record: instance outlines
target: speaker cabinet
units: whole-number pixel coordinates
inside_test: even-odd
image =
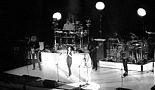
[[[44,80],[43,83],[44,87],[49,88],[56,88],[58,86],[56,81],[52,80]]]

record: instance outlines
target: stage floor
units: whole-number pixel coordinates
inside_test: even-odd
[[[79,79],[79,74],[78,72],[79,70],[73,71],[73,75],[70,77],[69,78],[67,77],[68,71],[66,68],[62,69],[62,67],[60,67],[58,68],[59,72],[59,78],[58,77],[57,70],[56,66],[49,65],[45,65],[42,61],[42,65],[43,69],[41,70],[38,69],[40,68],[36,68],[36,70],[32,70],[32,65],[25,66],[11,70],[4,72],[6,73],[23,76],[21,75],[28,75],[33,76],[40,77],[43,79],[53,80],[57,81],[59,79],[59,81],[64,83],[66,85],[59,86],[59,88],[66,89],[71,89],[77,87],[81,84],[85,84],[82,82],[86,82],[88,79],[88,83],[90,83],[90,85],[95,85],[95,87],[99,87],[100,89],[101,90],[115,90],[115,89],[120,87],[129,89],[134,90],[150,90],[153,85],[155,85],[155,76],[154,72],[151,72],[150,70],[142,72],[135,70],[130,70],[128,76],[124,78],[122,78],[123,70],[120,68],[114,68],[99,66],[97,71],[89,69],[89,77],[87,80],[87,72],[86,74],[84,70],[80,77]],[[103,61],[100,61],[100,63],[104,64],[108,66],[109,64]],[[111,64],[110,65],[115,67],[116,64],[114,63]],[[80,70],[82,70],[86,69],[84,68]],[[77,56],[76,58],[78,58]]]
[[[154,73],[152,72],[143,72],[133,71],[129,71],[129,75],[127,77],[123,78],[121,78],[122,74],[122,70],[118,69],[105,68],[99,67],[97,71],[93,70],[92,71],[90,77],[91,75],[91,82],[93,82],[99,85],[100,86],[100,90],[114,90],[119,87],[128,88],[128,89],[137,90],[150,90],[150,89],[155,83],[154,77]],[[29,66],[26,66],[19,68],[8,71],[5,72],[7,73],[17,75],[28,75],[32,76],[41,77],[43,79],[53,80],[57,80],[56,76],[56,72],[52,70],[50,71],[51,70],[40,71],[39,69],[33,70],[31,65],[27,65]],[[74,81],[75,77],[67,78],[65,75],[64,77],[60,77],[60,81],[65,83],[67,85],[59,86],[64,89],[70,89],[74,87],[70,87],[75,83]],[[76,84],[74,88],[78,86]]]

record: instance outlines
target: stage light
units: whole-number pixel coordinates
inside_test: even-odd
[[[146,10],[142,8],[140,8],[137,10],[137,14],[142,17],[144,17],[146,14]]]
[[[105,8],[105,4],[102,2],[97,2],[96,5],[96,9],[99,10],[103,10]]]
[[[101,11],[105,8],[105,4],[102,2],[97,2],[96,5],[96,9],[100,11],[100,26],[99,35],[100,33],[99,37],[102,38],[102,23],[101,25],[102,21],[102,15]]]
[[[53,18],[58,19],[56,20],[60,20],[62,17],[60,12],[57,12],[53,14]]]

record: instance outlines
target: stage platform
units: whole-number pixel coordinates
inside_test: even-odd
[[[73,56],[73,62],[71,67],[72,71],[72,76],[68,78],[68,71],[66,63],[66,52],[64,51],[65,52],[52,53],[48,53],[42,52],[42,63],[41,61],[42,70],[39,70],[39,68],[36,68],[36,70],[32,70],[32,65],[29,65],[3,72],[5,73],[20,76],[26,75],[36,77],[40,77],[40,78],[37,82],[42,85],[44,85],[43,84],[39,82],[50,80],[61,83],[57,87],[50,89],[51,90],[56,90],[73,89],[77,88],[77,90],[78,90],[79,87],[83,89],[102,90],[115,90],[118,88],[126,88],[132,90],[150,90],[151,87],[154,86],[155,82],[154,80],[155,80],[154,76],[155,76],[154,72],[150,71],[152,70],[152,64],[151,62],[143,66],[143,72],[141,72],[141,69],[139,65],[136,65],[128,64],[129,69],[128,76],[124,78],[121,78],[123,74],[122,65],[122,63],[120,63],[101,61],[99,62],[99,66],[97,71],[91,69],[91,61],[90,57],[88,53],[75,53]],[[44,88],[39,89],[39,87],[33,88],[29,86],[27,86],[27,90],[49,90],[48,88]],[[88,63],[89,67],[88,69],[85,66],[85,62],[84,57],[85,57]],[[50,86],[53,84],[49,83],[48,85]],[[88,82],[88,85],[85,86],[85,85]],[[84,85],[84,86],[81,87],[80,85]],[[87,69],[88,70],[88,74],[87,71]]]
[[[154,62],[149,62],[147,63],[142,65],[134,64],[127,64],[128,66],[128,70],[139,71],[150,71],[154,70]],[[123,69],[123,63],[117,62],[113,62],[103,61],[99,61],[99,67],[113,68],[118,69]]]

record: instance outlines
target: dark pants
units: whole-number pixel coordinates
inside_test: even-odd
[[[128,68],[127,63],[128,59],[123,59],[123,63],[124,71],[127,72],[128,72]]]
[[[97,51],[95,49],[94,51],[90,53],[90,57],[92,61],[93,70],[94,69],[96,69],[96,71],[98,66],[97,55]]]
[[[33,69],[35,69],[35,63],[38,63],[39,68],[41,71],[41,66],[39,57],[39,53],[32,53],[31,60],[32,58]]]
[[[69,72],[69,77],[71,75],[71,71],[72,59],[69,55],[67,58],[67,64]]]

